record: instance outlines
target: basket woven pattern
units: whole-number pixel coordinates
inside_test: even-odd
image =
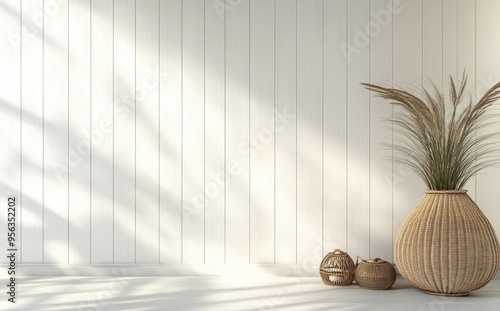
[[[396,240],[395,251],[395,261],[401,275],[413,285],[428,293],[442,295],[461,296],[486,285],[496,274],[500,267],[500,249],[498,240],[492,227],[488,220],[464,190],[462,191],[427,191],[423,199],[403,223]]]
[[[376,258],[372,260],[362,260],[360,264],[358,256],[358,262],[356,266],[355,273],[355,279],[358,285],[363,288],[367,289],[378,290],[383,290],[390,289],[395,282],[396,278],[396,273],[394,268],[391,264],[386,261]]]
[[[349,285],[353,282],[355,265],[352,259],[348,254],[344,252],[337,248],[334,252],[331,252],[326,255],[321,262],[319,271],[323,281],[326,285],[343,286]]]

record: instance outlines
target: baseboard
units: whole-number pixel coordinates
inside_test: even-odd
[[[159,264],[86,264],[82,265],[74,264],[29,264],[23,263],[17,265],[18,275],[25,276],[210,276],[240,277],[265,276],[299,277],[318,276],[319,274],[317,266],[262,264],[222,264],[218,265],[200,264],[179,264],[175,265]]]
[[[47,263],[43,264],[37,263],[17,263],[17,275],[20,276],[147,276],[179,276],[232,277],[315,277],[319,275],[318,266],[287,264],[181,264],[149,264],[145,263],[137,264],[121,264],[117,263],[109,264],[61,264]],[[500,280],[500,273],[498,273],[495,278]],[[7,269],[6,265],[2,263],[2,269]]]

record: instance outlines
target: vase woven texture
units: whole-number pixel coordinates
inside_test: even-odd
[[[500,249],[498,240],[491,224],[475,203],[468,195],[466,190],[454,191],[427,191],[423,199],[403,223],[396,240],[395,251],[395,261],[399,271],[403,277],[413,285],[430,294],[457,296],[468,295],[470,291],[476,290],[487,284],[496,274],[500,267]]]

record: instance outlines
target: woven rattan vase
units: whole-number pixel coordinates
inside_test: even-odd
[[[345,252],[337,248],[336,250],[327,254],[323,259],[320,265],[320,270],[319,268],[320,275],[323,281],[326,285],[339,286],[345,286],[349,285],[353,282],[355,266],[353,261],[351,257]]]
[[[355,273],[355,279],[358,285],[363,288],[367,289],[378,290],[383,290],[390,289],[395,282],[396,278],[396,273],[394,267],[388,262],[379,258],[364,260],[358,256],[357,259]]]
[[[499,242],[491,225],[488,220],[469,196],[466,190],[458,191],[427,191],[423,199],[403,223],[397,236],[395,248],[395,263],[402,276],[413,285],[430,294],[453,296],[463,296],[486,285],[496,274],[500,267],[500,255]]]

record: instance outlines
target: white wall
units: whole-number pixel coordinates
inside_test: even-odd
[[[464,68],[469,74],[469,92],[477,97],[500,78],[499,1],[490,0],[380,0],[362,1],[326,0],[154,0],[136,1],[132,0],[8,0],[0,2],[0,199],[4,205],[10,194],[19,198],[18,227],[21,262],[30,263],[86,264],[91,263],[235,264],[292,264],[316,265],[325,253],[337,247],[364,258],[379,257],[392,261],[393,242],[401,223],[423,195],[424,185],[406,169],[388,160],[392,152],[381,145],[392,141],[391,129],[383,120],[391,116],[393,107],[364,91],[359,82],[388,83],[420,90],[429,78],[446,89],[448,74],[458,78]],[[471,181],[467,189],[500,233],[499,184],[500,169],[494,167]],[[0,214],[0,239],[5,246],[6,212]]]

